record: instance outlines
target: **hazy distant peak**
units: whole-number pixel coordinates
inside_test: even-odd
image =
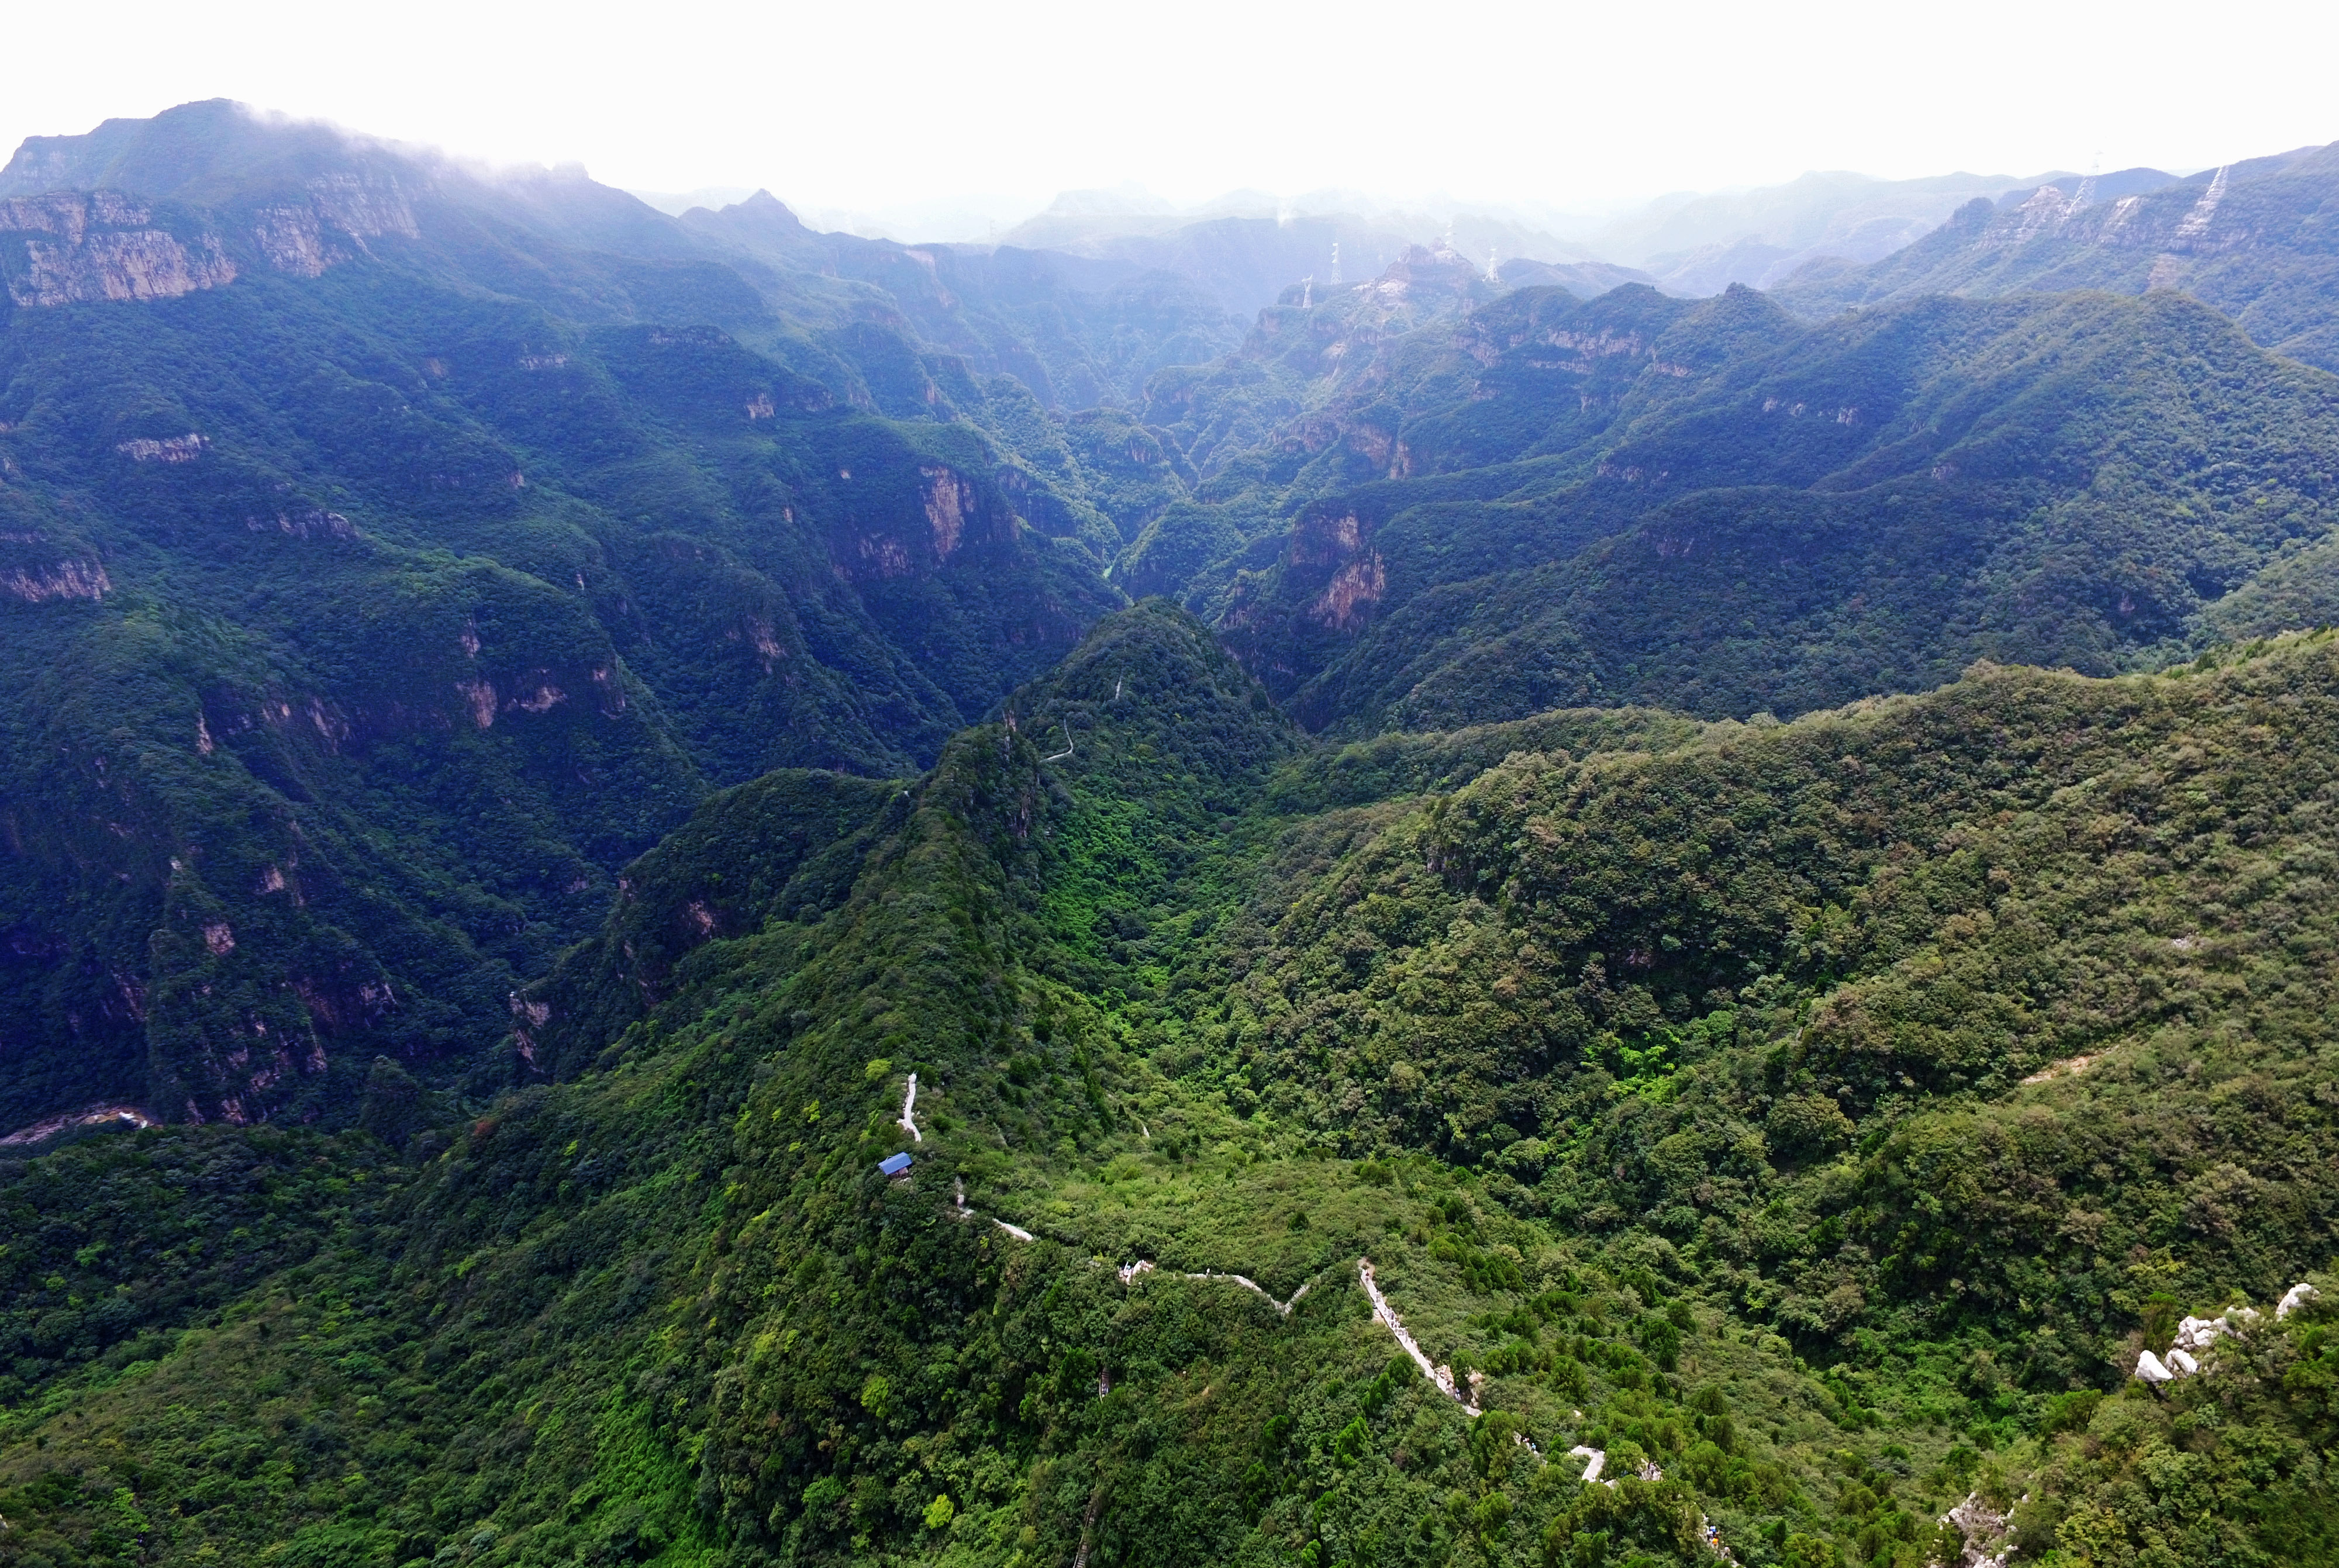
[[[745,202],[758,193],[749,187],[711,186],[683,192],[662,192],[628,189],[628,193],[655,210],[677,218],[692,209],[717,210]]]
[[[1175,216],[1178,207],[1131,181],[1108,189],[1071,190],[1059,193],[1047,211],[1058,214],[1090,216]]]
[[[757,190],[742,200],[714,208],[704,205],[695,206],[679,214],[680,221],[690,228],[734,238],[792,241],[809,236],[812,232],[791,208],[765,190]]]

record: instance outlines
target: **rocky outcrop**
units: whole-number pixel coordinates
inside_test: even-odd
[[[209,443],[201,434],[191,432],[183,436],[163,438],[136,438],[117,443],[114,450],[135,462],[158,462],[174,464],[192,461],[199,458]]]
[[[1349,632],[1363,622],[1386,592],[1387,576],[1382,557],[1376,551],[1349,561],[1332,579],[1321,595],[1309,606],[1309,613],[1322,625],[1336,631]]]
[[[77,303],[163,300],[232,281],[237,271],[216,235],[202,231],[184,237],[155,223],[150,208],[117,192],[63,192],[0,201],[0,273],[5,273],[11,300],[23,308],[49,308]]]
[[[0,270],[17,305],[31,307],[166,299],[233,281],[238,271],[224,242],[210,227],[184,222],[159,222],[150,204],[115,191],[65,191],[0,201]],[[367,178],[347,173],[314,178],[291,200],[278,199],[222,220],[233,231],[248,225],[253,246],[273,269],[311,278],[369,251],[367,241],[389,235],[417,239],[420,232],[407,194],[393,180]]]
[[[1994,1509],[1976,1492],[1943,1516],[1940,1523],[1955,1528],[1962,1541],[1954,1563],[1956,1568],[2003,1568],[2015,1548],[2011,1510]]]
[[[977,509],[977,495],[971,480],[947,467],[928,466],[921,468],[923,507],[931,528],[934,551],[938,560],[946,560],[957,550],[970,519]]]
[[[2140,1353],[2131,1374],[2154,1388],[2201,1372],[2209,1362],[2211,1352],[2219,1340],[2254,1329],[2265,1321],[2260,1312],[2252,1307],[2230,1307],[2216,1317],[2185,1317],[2177,1326],[2169,1349],[2163,1355],[2146,1350]],[[2298,1282],[2281,1297],[2275,1309],[2275,1319],[2281,1321],[2316,1298],[2319,1293],[2311,1283]]]
[[[919,466],[913,500],[896,489],[881,501],[863,502],[856,492],[847,503],[851,511],[833,527],[831,547],[840,576],[855,582],[885,581],[940,571],[967,549],[1013,545],[1021,524],[1002,494],[948,463],[925,463]],[[838,478],[848,486],[854,483],[851,469],[839,469]]]

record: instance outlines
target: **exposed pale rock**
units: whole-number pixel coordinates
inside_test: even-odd
[[[153,216],[146,208],[114,192],[62,192],[0,202],[0,232],[23,248],[26,270],[8,281],[9,296],[21,307],[44,308],[86,302],[149,301],[171,298],[232,281],[237,271],[215,236],[206,233],[188,241],[149,224]]]
[[[2319,1292],[2309,1283],[2298,1282],[2287,1291],[2277,1305],[2275,1314],[2277,1320],[2286,1318],[2290,1314],[2319,1296]]]
[[[393,181],[376,185],[347,173],[326,176],[309,182],[306,202],[267,207],[252,213],[253,238],[274,268],[311,278],[368,249],[364,241],[389,233],[414,239],[420,233],[404,193]]]
[[[44,567],[30,568],[19,567],[0,575],[0,589],[25,601],[36,603],[72,598],[100,599],[113,587],[102,566],[94,561],[69,559]]]
[[[2229,1325],[2225,1318],[2199,1318],[2187,1317],[2180,1322],[2173,1341],[2174,1348],[2197,1356],[2206,1352],[2216,1339],[2229,1332]]]
[[[2002,1568],[2014,1549],[2010,1513],[1994,1510],[1975,1493],[1944,1515],[1941,1522],[1956,1528],[1963,1538],[1957,1568]]]
[[[977,496],[967,478],[946,467],[922,467],[923,508],[931,528],[933,546],[938,558],[946,560],[955,552],[964,534],[966,525],[976,510]]]
[[[2157,1356],[2148,1350],[2141,1353],[2134,1370],[2134,1376],[2150,1385],[2157,1386],[2168,1383],[2175,1376]]]
[[[115,450],[136,462],[183,463],[196,460],[208,445],[206,438],[192,432],[183,437],[158,439],[139,438],[116,443]]]

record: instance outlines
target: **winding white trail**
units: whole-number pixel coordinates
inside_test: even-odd
[[[1181,1277],[1191,1279],[1217,1279],[1229,1281],[1255,1292],[1275,1307],[1280,1316],[1288,1317],[1297,1304],[1311,1289],[1312,1282],[1303,1283],[1288,1301],[1278,1300],[1257,1282],[1242,1275],[1215,1271],[1185,1271]],[[1141,1259],[1134,1263],[1120,1266],[1116,1273],[1124,1285],[1130,1285],[1145,1274],[1158,1271],[1158,1266],[1149,1259]]]
[[[897,1124],[913,1137],[913,1140],[922,1143],[923,1137],[913,1119],[913,1114],[917,1090],[917,1075],[913,1072],[908,1075],[905,1097]]]
[[[1359,1257],[1359,1280],[1372,1305],[1375,1317],[1387,1327],[1399,1345],[1423,1372],[1439,1389],[1474,1417],[1482,1414],[1479,1406],[1459,1389],[1449,1367],[1434,1364],[1413,1338],[1377,1287],[1374,1268],[1367,1258]]]
[[[1457,1384],[1449,1367],[1432,1363],[1378,1287],[1369,1258],[1358,1257],[1358,1280],[1373,1307],[1373,1314],[1423,1373],[1439,1390],[1474,1418],[1484,1414],[1481,1408]],[[1279,1301],[1255,1281],[1239,1274],[1187,1271],[1183,1278],[1228,1280],[1260,1295],[1287,1317],[1314,1283],[1304,1283],[1288,1301]],[[1617,1480],[1601,1476],[1607,1457],[1604,1451],[1578,1445],[1569,1454],[1587,1460],[1582,1481],[1614,1488]],[[1733,1568],[1737,1561],[1721,1539],[1719,1530],[1701,1514],[1699,1533],[1705,1545]],[[1161,1271],[1150,1259],[1118,1266],[1116,1273],[1123,1286],[1132,1286],[1145,1275]],[[962,1181],[957,1185],[954,1197],[958,1218],[980,1218],[966,1203]],[[1031,1232],[993,1217],[992,1223],[1021,1241],[1036,1240]],[[1639,1472],[1641,1480],[1662,1480],[1663,1470],[1645,1462]],[[1520,1434],[1514,1434],[1514,1440],[1543,1460],[1542,1451]],[[1083,1546],[1074,1568],[1083,1568],[1088,1522],[1084,1522]],[[1100,1395],[1110,1390],[1109,1372],[1100,1376]]]
[[[961,1219],[972,1219],[982,1218],[966,1204],[962,1179],[955,1179],[954,1184],[955,1218]],[[995,1217],[991,1217],[992,1224],[1020,1240],[1029,1242],[1038,1239],[1031,1232]]]
[[[1256,1293],[1274,1307],[1280,1316],[1288,1317],[1299,1300],[1307,1295],[1313,1282],[1303,1283],[1288,1300],[1279,1300],[1254,1280],[1239,1274],[1213,1271],[1185,1271],[1180,1277],[1192,1279],[1229,1281]],[[1150,1259],[1141,1259],[1117,1267],[1116,1274],[1123,1285],[1130,1285],[1145,1274],[1160,1271]],[[982,1218],[966,1203],[962,1180],[954,1183],[955,1218],[967,1219]],[[995,1217],[989,1217],[993,1225],[1021,1241],[1031,1242],[1039,1239],[1031,1231]]]

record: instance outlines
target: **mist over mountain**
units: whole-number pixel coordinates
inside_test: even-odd
[[[499,170],[214,100],[23,144],[0,176],[0,1564],[1253,1564],[1259,1568],[2007,1568],[2338,1563],[2338,938],[2328,898],[2339,734],[2339,290],[2326,231],[2339,143],[2206,172],[1879,181],[1837,173],[1586,220],[1526,207],[1239,192],[1189,209],[1131,187],[1069,192],[985,239],[873,238],[753,190],[629,195],[570,167]]]

